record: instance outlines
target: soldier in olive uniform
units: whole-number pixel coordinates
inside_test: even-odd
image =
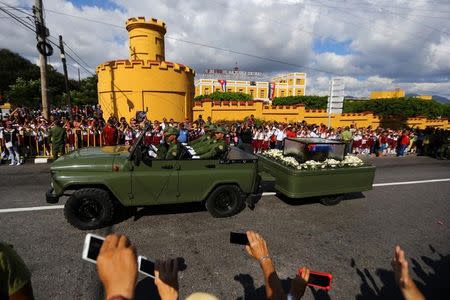
[[[171,160],[178,159],[180,154],[180,146],[178,142],[177,141],[178,130],[170,126],[164,134],[164,143],[158,147],[157,157],[158,159],[162,159]]]
[[[209,125],[211,126],[205,126],[205,134],[199,138],[195,140],[188,143],[188,146],[191,146],[194,150],[198,147],[206,143],[208,144],[212,141],[213,137],[212,134],[214,133],[215,127],[214,125]]]
[[[64,153],[66,141],[66,132],[64,128],[63,129],[59,120],[55,120],[55,126],[50,129],[48,133],[48,137],[52,144],[52,153],[53,157],[56,161],[59,155],[63,155]]]
[[[205,143],[196,149],[196,158],[205,159],[213,159],[218,158],[227,151],[228,147],[224,139],[226,132],[223,127],[217,127],[214,131],[215,136],[210,143]]]

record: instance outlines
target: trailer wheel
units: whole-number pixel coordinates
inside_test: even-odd
[[[114,212],[114,206],[108,192],[102,189],[96,188],[84,188],[74,192],[67,201],[64,208],[64,213],[67,220],[72,226],[82,230],[88,230],[100,228],[107,226],[112,220]]]
[[[245,208],[245,202],[241,194],[240,188],[234,185],[223,185],[215,188],[209,196],[206,201],[206,207],[212,216],[216,218],[220,218],[233,216],[241,211]]]
[[[331,195],[329,196],[325,196],[321,197],[319,201],[324,205],[327,206],[331,206],[339,204],[344,198],[344,196],[342,195]]]

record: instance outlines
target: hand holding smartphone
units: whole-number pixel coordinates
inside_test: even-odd
[[[249,245],[249,241],[247,236],[246,233],[230,232],[230,243],[234,244],[243,245]]]
[[[310,286],[317,288],[322,289],[329,291],[331,288],[332,279],[332,275],[329,273],[314,271],[310,271],[310,274],[309,279],[307,285]],[[302,271],[301,267],[298,271],[298,272],[301,277]]]
[[[97,263],[97,258],[99,254],[105,238],[94,234],[88,233],[85,238],[84,246],[83,247],[82,258],[85,260],[95,264]],[[138,256],[138,271],[143,274],[152,278],[155,278],[154,271],[155,265],[153,261],[143,256]]]

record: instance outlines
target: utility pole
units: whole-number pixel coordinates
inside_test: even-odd
[[[43,14],[43,5],[42,0],[35,0],[34,14],[36,27],[36,31],[38,43],[38,48],[44,49],[44,51],[39,50],[39,59],[40,73],[41,87],[42,109],[42,113],[45,119],[49,120],[49,113],[47,93],[47,57],[44,52],[46,51],[46,36],[48,36],[48,31],[45,26]]]
[[[63,38],[60,34],[59,36],[59,46],[61,54],[60,55],[62,61],[64,74],[64,79],[66,95],[66,104],[69,108],[70,113],[71,111],[71,100],[69,87],[68,82],[68,77],[66,61],[64,47]]]
[[[78,66],[78,81],[80,85],[81,83],[80,69],[80,68]]]

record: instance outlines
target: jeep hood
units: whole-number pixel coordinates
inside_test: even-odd
[[[124,161],[129,157],[128,146],[106,146],[104,147],[99,147],[85,148],[73,151],[57,159],[51,166],[51,171],[72,170],[88,170],[92,171],[99,170],[97,171],[111,170],[112,164],[116,161]]]

